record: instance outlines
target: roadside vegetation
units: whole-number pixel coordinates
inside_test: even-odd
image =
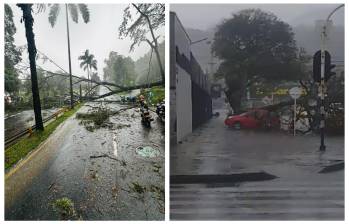
[[[165,88],[162,86],[155,86],[149,89],[142,89],[140,94],[144,95],[149,103],[150,104],[155,105],[161,101],[165,99]],[[150,98],[150,91],[152,95]]]
[[[56,119],[51,122],[46,126],[44,131],[34,131],[31,135],[20,140],[16,143],[5,150],[5,169],[10,168],[36,148],[50,136],[56,128],[68,118],[74,114],[83,104],[78,104],[71,110],[66,111],[60,116]]]

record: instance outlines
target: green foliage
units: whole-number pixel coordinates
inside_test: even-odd
[[[119,28],[119,34],[120,38],[129,37],[133,42],[130,47],[130,51],[133,51],[136,45],[138,45],[142,42],[147,41],[147,35],[150,29],[154,30],[154,31],[163,26],[165,22],[165,4],[132,4],[132,6],[127,6],[124,10],[124,19],[122,23]],[[136,9],[136,13],[132,13],[134,12],[130,9],[132,8]]]
[[[74,204],[71,199],[70,199],[66,197],[62,197],[64,198],[57,199],[53,204],[54,209],[58,211],[61,217],[61,219],[65,220],[69,219],[76,218],[76,212],[74,206]]]
[[[17,48],[14,43],[14,36],[16,32],[16,28],[13,19],[13,13],[11,7],[7,4],[4,5],[5,9],[5,20],[4,18],[5,25],[4,29],[5,33],[5,53],[5,91],[11,94],[13,94],[18,91],[20,80],[18,79],[18,75],[17,71],[14,67],[17,63],[21,61],[21,53],[20,49]]]
[[[35,131],[30,137],[26,137],[20,140],[5,150],[5,169],[7,169],[11,167],[24,157],[30,152],[37,147],[50,136],[57,127],[68,118],[74,114],[82,105],[80,104],[76,106],[75,106],[73,110],[70,110],[64,113],[56,119],[51,122],[46,126],[44,131]]]
[[[230,103],[234,109],[239,109],[241,102],[241,98],[244,94],[248,80],[264,80],[274,82],[278,80],[297,80],[304,75],[302,64],[304,58],[299,58],[300,54],[296,46],[292,29],[288,24],[280,20],[273,14],[264,12],[258,9],[247,9],[234,14],[233,17],[222,22],[217,28],[214,39],[212,49],[215,54],[222,62],[217,72],[221,76],[225,78],[228,89],[227,93]]]
[[[16,32],[16,28],[13,19],[13,13],[11,7],[7,4],[5,4],[5,13],[4,11],[5,16],[4,21],[5,25],[4,29],[5,43],[5,66],[8,67],[12,67],[21,61],[21,52],[14,44],[14,36]]]
[[[109,119],[110,113],[108,109],[106,108],[98,108],[98,109],[91,112],[85,113],[78,113],[76,114],[76,118],[82,120],[79,124],[83,124],[87,130],[92,131],[99,128],[108,126],[107,122]],[[90,125],[93,123],[93,126]]]
[[[149,89],[142,89],[140,93],[140,95],[141,95],[145,96],[148,103],[152,104],[156,104],[164,100],[165,98],[165,88],[162,86],[155,86]],[[150,91],[152,93],[152,97],[150,99],[149,95]]]
[[[145,84],[150,83],[161,80],[161,72],[157,63],[158,63],[154,52],[150,52],[153,50],[151,50],[143,56],[138,59],[135,63],[135,70],[137,74],[136,84]],[[159,44],[159,52],[162,63],[164,64],[165,58],[165,43],[163,42]],[[151,57],[150,65],[149,63],[150,57]],[[148,74],[149,71],[149,76]]]
[[[18,79],[18,75],[15,69],[14,68],[6,67],[5,65],[5,91],[12,94],[18,91],[20,84],[20,80]]]
[[[117,53],[117,52],[112,51],[109,55],[108,59],[105,60],[106,67],[103,69],[104,75],[104,80],[106,81],[110,81],[116,83],[116,84],[126,86],[134,84],[136,75],[134,62],[131,57],[126,57]]]

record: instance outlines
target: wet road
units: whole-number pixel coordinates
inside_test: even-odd
[[[35,124],[34,115],[34,111],[32,110],[27,110],[19,112],[13,114],[5,115],[5,139],[12,136],[20,131],[21,131]],[[58,108],[52,108],[50,109],[42,110],[42,113],[43,119],[49,116],[55,112],[58,111]]]
[[[6,179],[5,189],[6,193],[5,216],[6,220],[51,220],[60,219],[59,215],[53,208],[52,204],[59,198],[66,197],[72,200],[78,219],[89,220],[164,220],[164,125],[156,120],[152,123],[152,129],[147,129],[141,125],[139,112],[135,109],[129,109],[109,118],[109,128],[99,128],[91,132],[86,129],[74,115],[61,125],[43,145],[24,163],[9,173]],[[77,113],[85,112],[94,107],[103,105],[114,111],[125,106],[112,103],[87,103],[91,106],[83,106]],[[140,153],[140,147],[147,147],[155,148],[155,153]]]
[[[181,143],[171,148],[171,157],[170,170],[171,176],[178,175],[199,175],[210,174],[214,175],[238,173],[240,174],[263,171],[279,177],[273,180],[250,182],[216,183],[195,184],[179,183],[170,185],[170,219],[175,220],[308,220],[344,220],[344,170],[323,174],[317,173],[324,167],[344,159],[344,137],[330,137],[326,138],[327,153],[318,153],[319,137],[310,135],[293,137],[287,134],[278,132],[240,131],[234,131],[224,126],[224,110],[220,110],[221,117],[215,117],[196,130]]]

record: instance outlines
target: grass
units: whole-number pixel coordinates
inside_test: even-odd
[[[56,119],[49,123],[45,126],[44,131],[35,131],[30,137],[26,137],[20,140],[16,143],[5,150],[5,169],[11,168],[15,164],[20,160],[26,156],[30,152],[36,148],[51,135],[56,128],[63,122],[68,118],[74,114],[83,104],[78,104],[71,110],[65,112],[60,116]]]
[[[66,220],[73,219],[76,215],[75,209],[74,208],[74,204],[71,199],[67,198],[68,197],[64,197],[60,199],[55,200],[53,204],[54,209],[60,214],[62,220]]]

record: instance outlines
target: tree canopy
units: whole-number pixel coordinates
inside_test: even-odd
[[[139,45],[144,41],[146,41],[154,52],[157,60],[161,75],[163,84],[165,81],[165,76],[162,62],[160,57],[158,41],[159,36],[156,36],[154,31],[165,25],[165,4],[132,4],[132,8],[136,9],[136,18],[133,18],[130,6],[126,7],[124,11],[124,19],[122,23],[119,28],[119,34],[120,38],[128,37],[132,39],[132,43],[130,47],[130,51],[134,50],[135,45]],[[148,33],[150,33],[151,40],[147,36]]]
[[[284,80],[297,80],[303,76],[302,58],[299,58],[300,54],[295,41],[291,26],[277,18],[274,14],[265,12],[258,9],[247,9],[234,14],[232,18],[224,20],[217,28],[214,38],[212,49],[213,53],[222,61],[217,73],[225,78],[228,89],[228,98],[233,107],[240,107],[240,101],[244,94],[245,87],[250,83],[249,80],[262,79],[269,81]]]
[[[147,36],[151,28],[154,31],[161,27],[165,25],[165,5],[159,3],[157,4],[135,4],[132,6],[130,5],[125,8],[124,11],[123,21],[119,28],[119,34],[120,38],[130,37],[133,41],[130,47],[130,51],[134,50],[134,47],[144,41],[148,41],[146,42],[151,43],[155,40],[149,40]],[[137,12],[135,19],[132,15],[131,8],[137,7]]]
[[[15,46],[14,41],[14,35],[16,32],[16,28],[13,19],[13,13],[11,7],[7,4],[4,5],[5,13],[4,11],[5,16],[4,21],[5,25],[4,29],[5,35],[5,71],[5,91],[12,93],[16,92],[20,83],[20,81],[18,78],[18,73],[14,66],[21,61],[21,53],[20,49]]]
[[[94,55],[89,53],[89,51],[90,50],[86,49],[83,55],[82,55],[77,58],[81,61],[80,66],[80,67],[84,69],[84,71],[89,70],[87,71],[93,70],[91,69],[97,70],[97,60],[96,60]]]
[[[137,84],[146,84],[151,82],[155,82],[161,80],[161,72],[158,66],[157,65],[157,60],[155,56],[155,53],[150,50],[150,51],[146,53],[146,54],[135,61],[135,68],[137,75],[137,76],[136,80]],[[163,42],[159,44],[159,49],[160,57],[163,64],[165,60],[165,42]]]
[[[106,65],[103,70],[104,74],[104,81],[111,81],[119,85],[123,86],[127,86],[134,83],[136,75],[135,72],[135,67],[134,62],[131,57],[126,57],[117,53],[117,52],[112,51],[109,55],[108,59],[104,60]]]

